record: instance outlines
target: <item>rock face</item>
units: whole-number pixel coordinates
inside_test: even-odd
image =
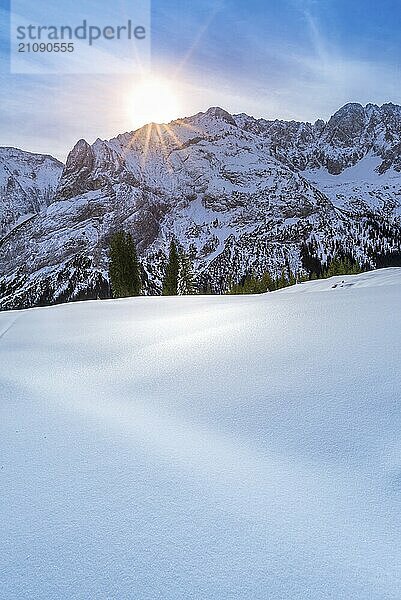
[[[401,134],[401,107],[390,103],[380,107],[371,103],[365,107],[355,103],[350,103],[338,110],[327,123],[319,119],[315,124],[279,121],[267,121],[263,119],[255,119],[246,115],[238,115],[237,121],[244,129],[258,134],[267,139],[272,151],[276,157],[297,169],[304,170],[310,168],[326,167],[330,174],[337,175],[345,169],[354,165],[370,152],[382,159],[379,169],[380,174],[392,168],[401,172],[401,156],[400,152]]]
[[[62,180],[60,185],[57,190],[56,200],[60,200],[72,198],[77,195],[97,189],[96,183],[93,179],[92,174],[94,165],[95,157],[94,153],[91,147],[85,140],[81,139],[76,144],[69,154],[67,160],[65,167],[62,174]]]
[[[1,147],[0,152],[0,239],[6,235],[26,219],[38,214],[49,205],[54,195],[63,167],[61,163],[50,156],[34,154],[13,148]]]
[[[186,248],[194,262],[202,289],[221,293],[247,273],[280,272],[285,265],[295,271],[302,271],[301,246],[313,242],[317,255],[323,260],[341,251],[373,266],[379,253],[400,252],[401,136],[401,108],[390,104],[382,106],[349,104],[342,108],[326,123],[320,120],[314,124],[255,119],[246,115],[231,115],[219,107],[164,125],[151,124],[108,141],[97,140],[91,145],[81,139],[69,154],[64,168],[54,159],[9,149],[0,149],[4,164],[3,187],[0,208],[4,216],[12,199],[12,217],[2,217],[3,235],[0,245],[0,307],[4,309],[25,307],[71,300],[109,296],[107,250],[110,233],[123,227],[133,233],[141,259],[146,294],[159,293],[167,246],[173,235]]]

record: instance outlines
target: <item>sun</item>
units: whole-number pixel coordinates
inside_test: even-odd
[[[172,120],[178,118],[180,108],[178,99],[171,83],[158,78],[148,78],[137,83],[133,87],[128,99],[128,115],[132,125],[135,129],[152,122],[157,123],[167,123]]]

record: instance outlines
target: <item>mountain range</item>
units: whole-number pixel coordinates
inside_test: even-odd
[[[168,246],[172,237],[187,251],[195,266],[200,292],[221,294],[247,274],[280,273],[284,268],[296,273],[308,273],[310,258],[323,264],[337,255],[349,256],[368,268],[398,263],[401,256],[401,107],[391,104],[362,106],[354,103],[343,106],[327,121],[308,122],[256,119],[245,114],[233,115],[218,107],[164,125],[150,124],[107,141],[98,139],[91,145],[80,139],[67,157],[65,165],[50,156],[34,154],[12,148],[0,148],[0,308],[4,310],[110,296],[108,276],[108,246],[111,234],[121,228],[133,234],[140,258],[145,294],[155,295],[160,293]]]

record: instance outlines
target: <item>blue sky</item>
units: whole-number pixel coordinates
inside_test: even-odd
[[[389,101],[401,104],[401,37],[399,33],[401,2],[393,0],[351,0],[201,0],[191,3],[186,0],[152,0],[152,73],[170,81],[179,100],[179,116],[189,115],[214,105],[222,106],[231,112],[246,112],[255,116],[307,120],[326,118],[348,101],[383,103]],[[62,159],[78,138],[83,137],[91,142],[98,137],[108,138],[133,128],[127,109],[127,99],[138,81],[137,75],[10,75],[8,63],[8,1],[0,0],[1,35],[0,42],[0,145],[11,145],[34,151],[50,153]],[[122,19],[129,14],[133,0],[117,0]],[[98,0],[92,4],[99,11],[103,5],[110,5],[109,0]]]

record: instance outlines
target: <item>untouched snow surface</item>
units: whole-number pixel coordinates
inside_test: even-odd
[[[268,600],[399,600],[401,596],[401,428],[400,393],[401,269],[390,269],[358,276],[333,278],[262,296],[158,298],[90,302],[0,314],[1,392],[0,458],[1,512],[0,594],[3,599]]]

